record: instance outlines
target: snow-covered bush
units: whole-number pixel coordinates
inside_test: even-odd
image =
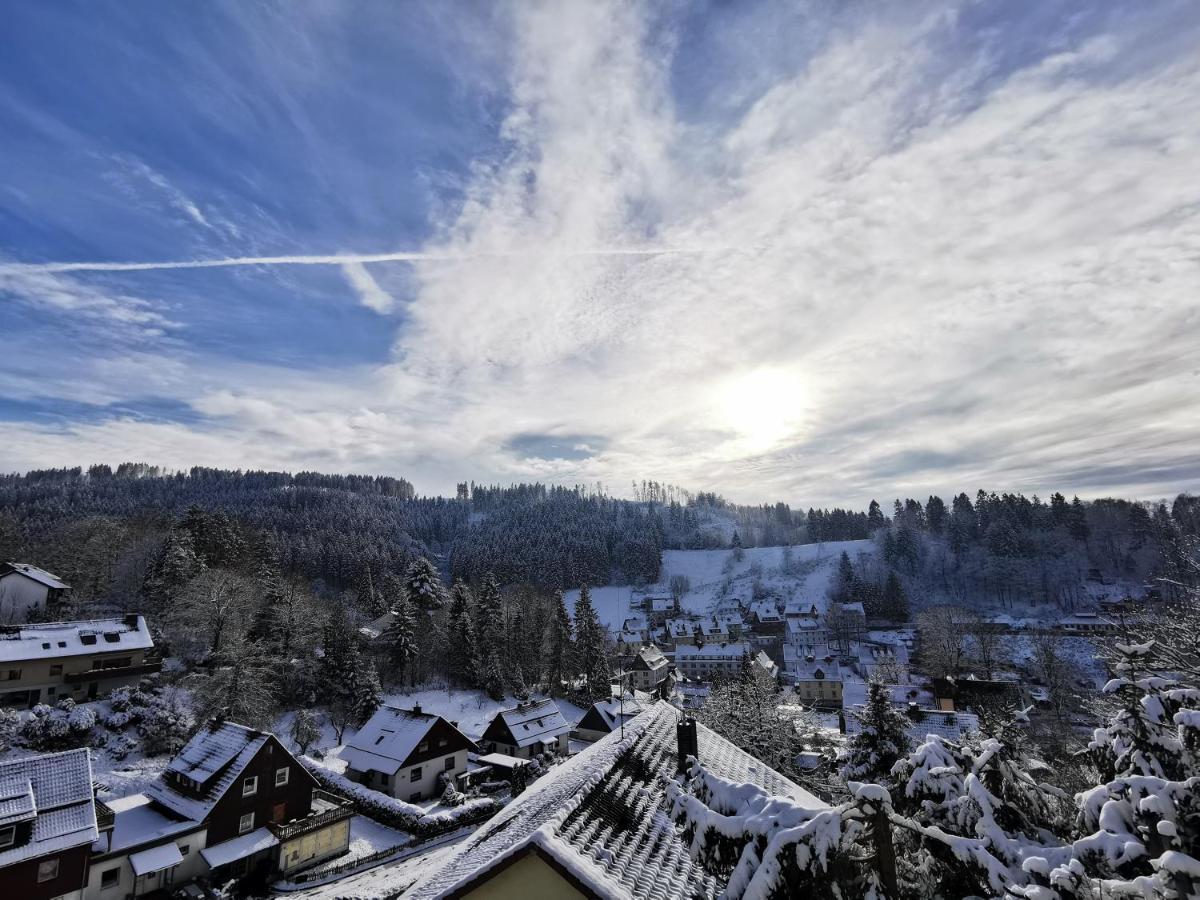
[[[4,706],[0,711],[0,752],[7,751],[12,745],[17,737],[21,724],[21,715],[15,710]]]
[[[64,698],[55,708],[42,703],[35,706],[30,717],[19,727],[19,739],[28,748],[40,751],[51,751],[91,745],[93,738],[93,730],[97,723],[97,716],[90,707],[78,706],[69,698]]]

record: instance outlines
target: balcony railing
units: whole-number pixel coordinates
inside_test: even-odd
[[[92,669],[82,672],[68,673],[63,676],[64,682],[73,684],[119,677],[131,677],[160,672],[162,668],[162,661],[147,661],[140,665],[111,668]]]
[[[317,788],[313,793],[313,801],[323,800],[334,805],[332,808],[308,815],[304,818],[284,823],[267,823],[267,828],[282,842],[322,828],[339,821],[353,817],[354,809],[350,800]]]

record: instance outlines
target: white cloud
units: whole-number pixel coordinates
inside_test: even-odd
[[[396,301],[392,296],[382,289],[363,264],[355,262],[346,262],[341,265],[343,274],[350,285],[358,294],[362,305],[382,315],[392,312],[396,306]]]
[[[416,290],[390,366],[328,386],[266,372],[234,389],[214,379],[193,401],[218,424],[178,439],[172,459],[403,472],[423,490],[449,489],[454,479],[541,477],[625,485],[631,477],[654,477],[742,498],[827,503],[986,486],[1003,489],[1168,492],[1200,476],[1194,457],[1200,431],[1195,298],[1200,268],[1200,57],[1144,59],[1149,32],[1130,25],[1005,69],[985,54],[947,59],[958,45],[954,10],[840,26],[799,70],[782,74],[732,119],[699,123],[678,111],[672,74],[673,39],[648,5],[513,4],[510,97],[502,155],[478,160],[463,206],[434,226],[438,237],[416,252],[95,265],[129,269],[284,263],[339,265],[364,305],[383,313],[395,305],[362,264],[411,264]],[[535,460],[510,448],[513,435],[597,435],[592,457]],[[118,447],[121,426],[76,430],[73,447]],[[168,448],[140,423],[127,425],[128,440]]]

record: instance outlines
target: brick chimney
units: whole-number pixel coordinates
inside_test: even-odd
[[[689,756],[698,758],[698,738],[696,721],[691,715],[685,713],[684,717],[677,724],[677,772],[681,773],[686,772],[688,765],[687,760]]]

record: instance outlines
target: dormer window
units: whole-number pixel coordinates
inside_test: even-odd
[[[95,645],[97,642],[97,638],[95,634],[80,634],[80,641],[82,645]]]
[[[252,776],[245,779],[243,783],[242,797],[254,796],[257,792],[258,776]]]
[[[0,829],[0,848],[6,848],[12,846],[15,841],[15,826],[8,826]]]

